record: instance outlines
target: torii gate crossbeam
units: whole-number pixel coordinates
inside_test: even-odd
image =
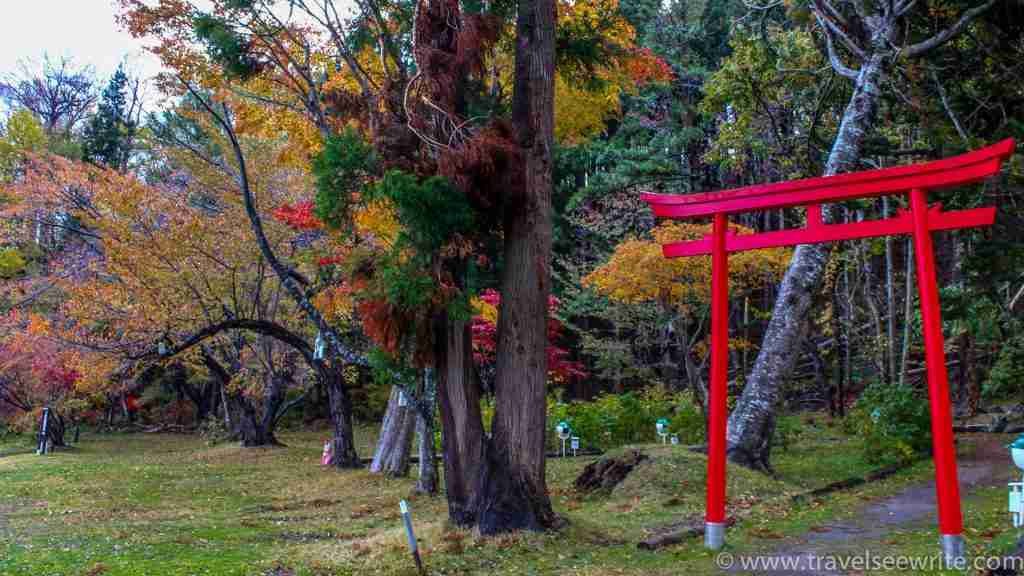
[[[932,190],[973,183],[997,173],[1014,150],[1014,140],[1008,139],[991,146],[950,158],[926,163],[691,195],[642,194],[642,199],[648,203],[657,217],[678,219],[713,216],[712,234],[699,240],[662,245],[665,257],[712,255],[711,347],[705,545],[715,550],[724,545],[726,517],[725,511],[728,342],[728,253],[748,250],[903,234],[913,237],[925,348],[939,523],[943,553],[947,561],[964,558],[964,540],[947,373],[931,231],[990,226],[995,218],[995,207],[943,212],[939,204],[928,208],[927,193]],[[910,209],[887,219],[843,224],[827,224],[822,221],[821,203],[907,193]],[[807,207],[807,224],[802,228],[737,236],[727,228],[729,214],[800,206]]]

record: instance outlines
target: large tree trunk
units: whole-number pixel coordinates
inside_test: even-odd
[[[383,474],[393,477],[402,477],[408,475],[411,441],[416,419],[415,410],[409,405],[402,406],[400,400],[403,393],[398,385],[392,387],[375,452],[370,468],[370,472]]]
[[[66,429],[64,417],[55,410],[51,410],[47,425],[47,434],[50,447],[66,447],[65,434]]]
[[[322,376],[326,381],[329,404],[329,413],[332,426],[332,439],[333,457],[330,465],[343,469],[353,469],[363,466],[355,448],[351,400],[345,385],[342,371],[343,366],[336,357],[332,362],[321,370]]]
[[[556,526],[557,519],[550,505],[545,476],[547,304],[550,291],[551,217],[555,27],[556,7],[554,0],[519,0],[512,119],[523,154],[522,190],[506,190],[504,213],[504,266],[502,275],[495,386],[496,400],[491,439],[486,442],[477,488],[477,525],[483,535],[521,529],[542,530]]]
[[[751,374],[728,423],[728,450],[731,461],[754,468],[768,469],[770,444],[774,425],[774,414],[782,383],[789,377],[800,350],[803,329],[815,292],[819,287],[830,251],[830,244],[797,246],[779,290],[772,316]],[[889,62],[882,56],[873,53],[863,62],[850,100],[846,108],[825,169],[825,175],[832,175],[853,169],[859,160],[864,141],[874,124],[882,82]],[[828,206],[823,206],[824,217],[829,217]]]
[[[434,324],[436,348],[435,353],[438,382],[437,395],[442,427],[442,445],[445,474],[446,497],[448,501],[449,517],[452,523],[459,526],[474,525],[476,517],[473,508],[476,481],[481,460],[484,435],[480,405],[480,390],[473,374],[471,336],[468,323],[442,312],[437,316]]]
[[[233,404],[236,417],[236,432],[243,447],[259,447],[278,444],[272,432],[261,425],[261,419],[251,401],[240,394],[231,394],[228,398],[229,403]]]

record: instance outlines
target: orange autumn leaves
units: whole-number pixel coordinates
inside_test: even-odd
[[[662,253],[661,244],[686,240],[697,240],[710,233],[710,225],[674,222],[664,222],[652,231],[653,240],[630,239],[620,244],[606,263],[600,266],[584,278],[584,284],[612,300],[628,303],[655,301],[690,313],[694,308],[706,305],[710,301],[711,264],[709,256],[666,259]],[[736,295],[777,282],[785,271],[791,254],[789,249],[778,248],[735,253],[729,257],[730,294]],[[752,233],[751,229],[737,225],[730,225],[731,230],[739,234]]]

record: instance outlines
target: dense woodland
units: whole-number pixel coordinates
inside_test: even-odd
[[[552,421],[573,416],[593,431],[583,441],[600,448],[650,423],[613,419],[639,413],[672,417],[674,429],[694,443],[702,441],[708,377],[710,258],[664,259],[660,243],[704,236],[710,223],[655,222],[640,192],[691,193],[939,159],[1024,133],[1024,5],[1015,0],[668,0],[387,0],[211,0],[118,0],[119,22],[157,54],[167,72],[145,80],[124,67],[107,80],[75,59],[45,59],[2,74],[0,94],[6,106],[0,141],[3,231],[0,253],[0,416],[11,431],[34,432],[44,406],[52,409],[51,443],[63,447],[73,428],[191,430],[256,446],[275,445],[279,426],[329,427],[331,464],[339,470],[364,466],[383,474],[408,475],[410,452],[419,454],[418,490],[446,495],[450,520],[488,533],[558,526],[545,483],[545,451],[553,446]],[[729,454],[739,464],[770,471],[772,446],[785,439],[775,420],[783,412],[821,408],[837,419],[885,407],[894,426],[923,417],[926,395],[913,253],[906,237],[740,253],[730,261]],[[996,226],[935,235],[952,394],[957,415],[973,415],[983,400],[1019,399],[1024,390],[1024,205],[1024,167],[1016,154],[1001,175],[983,183],[933,194],[947,209],[997,205]],[[892,215],[907,207],[905,198],[891,197],[826,206],[828,222],[854,222]],[[802,208],[741,215],[731,223],[739,234],[801,226]],[[929,443],[901,437],[905,428],[867,430],[876,450],[891,435],[898,451],[928,451]],[[375,454],[357,454],[352,436],[354,421],[382,424]],[[432,464],[439,449],[444,481]]]

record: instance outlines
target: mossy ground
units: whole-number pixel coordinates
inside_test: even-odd
[[[324,433],[281,433],[285,448],[245,449],[232,445],[207,446],[197,437],[173,435],[86,435],[78,448],[43,457],[27,453],[0,458],[0,575],[26,575],[371,574],[414,574],[398,511],[399,499],[409,499],[425,563],[432,574],[548,574],[571,575],[655,574],[715,574],[714,556],[696,540],[655,552],[639,551],[635,545],[653,529],[702,514],[705,457],[678,446],[642,446],[652,457],[609,494],[580,495],[572,489],[572,480],[592,458],[548,460],[549,485],[556,510],[570,521],[561,532],[483,538],[446,526],[445,499],[411,496],[414,479],[387,479],[364,472],[323,471],[318,464]],[[804,418],[800,440],[774,456],[777,478],[734,467],[729,468],[729,507],[742,521],[729,532],[729,550],[737,555],[770,550],[819,524],[854,514],[867,501],[897,492],[901,487],[930,478],[931,461],[921,462],[884,481],[798,505],[791,504],[790,495],[871,469],[860,457],[857,441],[818,420],[810,425]],[[1005,492],[987,488],[972,496],[978,504],[966,507],[971,526],[1008,525],[997,503],[1005,507]],[[893,548],[931,552],[936,533],[930,523],[894,536]],[[1006,531],[973,540],[989,546],[1005,545],[1011,536]],[[362,454],[370,453],[373,432],[362,429],[359,445]]]

